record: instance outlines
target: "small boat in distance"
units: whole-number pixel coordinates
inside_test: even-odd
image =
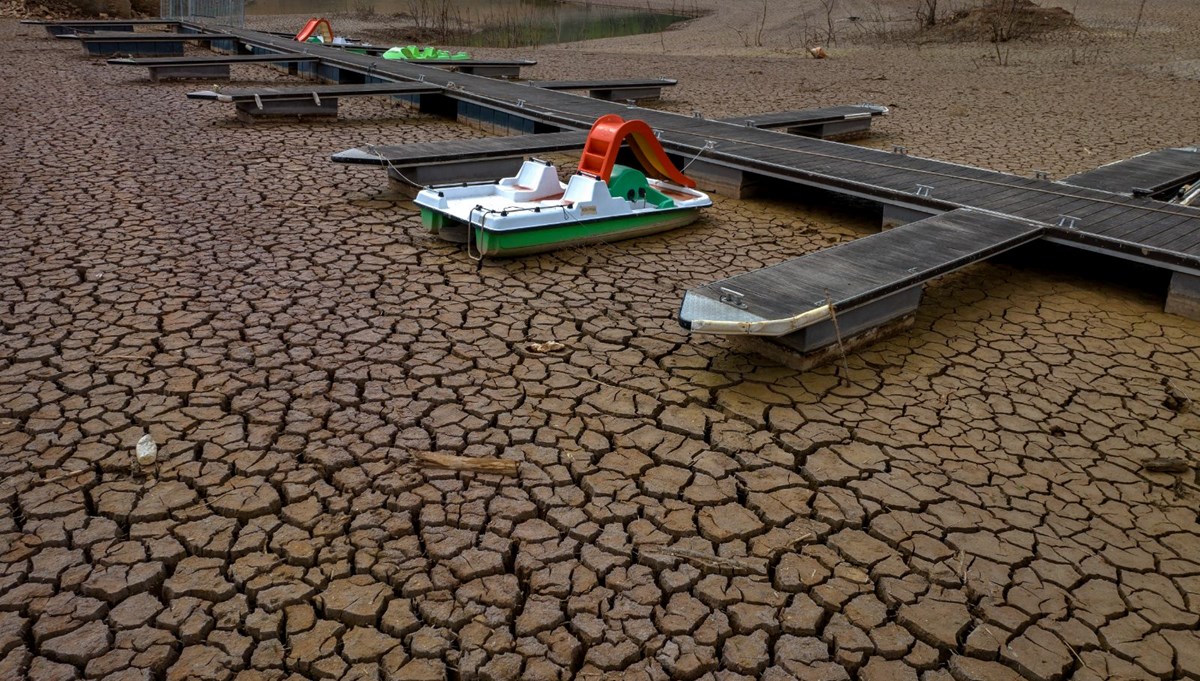
[[[413,201],[420,207],[424,227],[444,240],[467,244],[468,254],[475,259],[491,256],[513,256],[593,243],[614,241],[656,233],[689,224],[697,218],[699,209],[713,204],[707,195],[695,189],[695,182],[681,173],[668,158],[649,127],[643,120],[626,121],[612,113],[597,120],[588,136],[577,173],[563,185],[553,164],[535,158],[524,162],[516,176],[489,183],[432,186],[421,191]],[[626,140],[642,169],[616,164],[617,153]]]

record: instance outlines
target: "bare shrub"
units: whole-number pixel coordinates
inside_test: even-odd
[[[916,9],[916,13],[919,24],[926,27],[932,27],[936,25],[938,20],[938,0],[919,0]]]
[[[1147,3],[1147,0],[1141,0],[1137,13],[1134,27],[1132,31],[1132,37],[1136,37],[1142,23],[1145,7]]]
[[[1033,37],[1045,33],[1076,26],[1073,13],[1059,7],[1042,7],[1029,0],[976,0],[975,3],[943,12],[932,25],[922,24],[921,37],[926,40],[953,42],[984,40],[995,43],[1004,43],[1016,39]]]

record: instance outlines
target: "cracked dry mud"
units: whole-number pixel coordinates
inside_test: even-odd
[[[482,134],[374,101],[348,100],[336,125],[240,127],[225,107],[184,101],[192,85],[152,85],[124,70],[96,66],[69,48],[1,22],[6,74],[3,197],[0,201],[0,679],[189,679],[860,679],[864,680],[1200,678],[1200,531],[1196,474],[1147,473],[1141,463],[1158,455],[1196,459],[1198,416],[1166,409],[1161,377],[1197,395],[1200,324],[1163,314],[1156,294],[1017,260],[980,265],[931,285],[912,330],[847,357],[848,385],[829,366],[801,374],[747,354],[726,341],[686,336],[673,319],[682,289],[870,232],[869,220],[794,203],[721,200],[699,224],[658,238],[487,264],[478,272],[459,248],[423,237],[411,208],[379,195],[383,173],[331,166],[327,153],[371,141],[431,140]],[[517,478],[417,469],[414,450],[501,457],[521,463]],[[147,431],[160,443],[158,466],[133,470],[133,444]],[[555,340],[564,350],[532,353],[529,343]]]

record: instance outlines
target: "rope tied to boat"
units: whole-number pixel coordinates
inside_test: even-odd
[[[402,180],[412,186],[419,187],[423,186],[409,178],[399,171],[390,158],[385,157],[376,145],[368,145],[367,149],[376,155],[376,156],[386,168],[397,176]]]
[[[705,151],[714,149],[716,146],[716,142],[712,140],[705,140],[704,146],[698,150],[695,156],[689,161],[685,165],[680,172],[685,174],[687,170]]]

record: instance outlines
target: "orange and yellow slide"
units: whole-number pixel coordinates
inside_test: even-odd
[[[306,42],[315,34],[319,37],[324,44],[332,44],[334,36],[330,24],[326,18],[311,18],[295,37],[295,41]]]
[[[643,120],[625,120],[615,114],[608,114],[597,119],[590,132],[578,167],[580,171],[599,178],[607,183],[612,173],[621,144],[628,139],[632,151],[648,176],[684,187],[695,188],[696,182],[681,173],[668,158],[652,129]]]

